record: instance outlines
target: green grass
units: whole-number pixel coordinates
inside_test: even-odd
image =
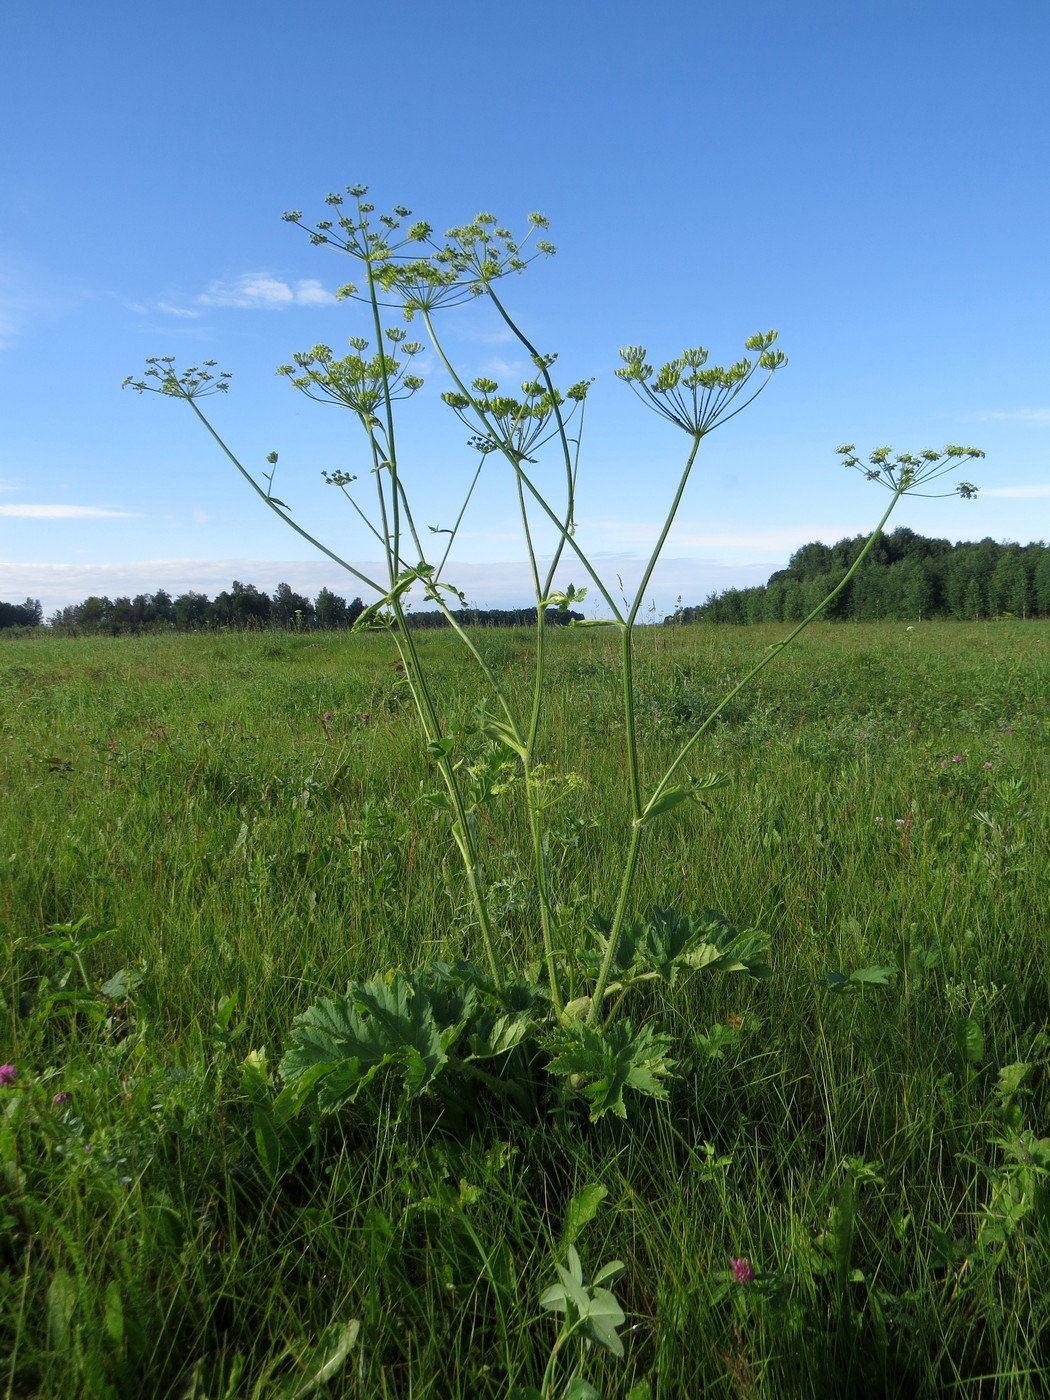
[[[625,1362],[588,1355],[584,1373],[609,1398],[645,1381],[652,1396],[1045,1396],[1050,1365],[1050,1148],[1048,931],[1049,626],[998,624],[816,626],[711,731],[693,767],[732,773],[711,814],[678,812],[653,825],[636,900],[695,913],[709,907],[770,934],[772,978],[697,975],[636,1007],[673,1032],[679,1069],[668,1103],[632,1102],[628,1121],[591,1124],[573,1107],[525,1120],[497,1110],[457,1131],[426,1106],[400,1117],[391,1088],[322,1130],[304,1160],[274,1183],[263,1169],[238,1065],[255,1048],[277,1065],[294,1014],[357,977],[479,950],[471,907],[444,819],[418,797],[434,781],[386,638],[264,635],[77,640],[43,635],[0,642],[0,997],[0,1061],[17,1065],[18,1081],[0,1090],[3,1237],[0,1246],[0,1392],[13,1397],[487,1397],[539,1382],[557,1327],[538,1302],[562,1255],[564,1214],[574,1193],[593,1181],[609,1193],[576,1243],[587,1269],[621,1258]],[[593,907],[609,911],[629,820],[611,635],[552,634],[548,762],[582,780],[556,810],[550,850],[563,926],[582,939]],[[775,632],[698,627],[644,631],[637,670],[645,765],[652,775]],[[525,826],[498,803],[484,822],[506,957],[519,966],[536,955],[538,921]],[[418,634],[446,713],[466,715],[481,695],[447,634]],[[90,995],[74,962],[40,946],[50,926],[83,919],[112,931],[83,955]],[[532,640],[527,631],[484,634],[508,687],[525,690]],[[304,1391],[352,1319],[361,1330],[332,1378]],[[833,991],[827,973],[895,967],[887,983]],[[1018,1062],[1032,1066],[1016,1095],[1000,1092],[999,1071]],[[730,1255],[754,1261],[754,1283],[726,1283]],[[122,968],[133,974],[130,996],[94,991]]]

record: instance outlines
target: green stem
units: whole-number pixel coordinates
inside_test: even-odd
[[[650,799],[650,804],[662,797],[676,771],[706,730],[739,693],[807,627],[813,622],[845,587],[855,574],[881,534],[904,491],[896,491],[889,506],[859,555],[837,586],[780,642],[769,647],[766,654],[723,699],[693,734],[671,763]]]
[[[366,233],[365,249],[368,254],[364,259],[368,288],[368,298],[371,309],[376,338],[376,346],[383,383],[383,400],[386,429],[388,464],[392,486],[391,512],[393,520],[392,543],[393,556],[395,560],[400,559],[400,511],[401,507],[395,443],[392,393],[387,372],[381,320],[371,253]],[[359,217],[363,217],[358,200]]]
[[[633,626],[642,603],[644,594],[654,571],[675,518],[691,474],[704,432],[697,432],[694,436],[693,443],[677,489],[660,534],[643,575],[626,621],[628,628]]]
[[[608,940],[606,952],[602,962],[586,1019],[589,1023],[596,1019],[609,981],[627,911],[630,894],[636,871],[644,829],[641,823],[635,822],[632,828],[626,863],[621,881],[618,899]]]
[[[474,824],[465,804],[453,763],[447,755],[438,761],[455,813],[451,832],[460,852],[479,923],[489,968],[497,988],[502,991],[505,985],[505,976],[497,951],[485,891],[484,879]],[[436,708],[419,661],[418,651],[399,599],[395,598],[392,604],[398,626],[396,643],[405,665],[406,677],[414,698],[424,734],[428,741],[441,738],[441,727]]]
[[[482,457],[470,486],[467,492],[455,523],[449,534],[445,549],[434,575],[435,582],[439,580],[449,556],[478,480],[484,463],[484,457]]]
[[[621,880],[619,893],[608,943],[587,1017],[588,1022],[597,1016],[602,1003],[629,905],[630,894],[636,872],[644,827],[642,820],[643,803],[636,728],[633,665],[633,629],[644,594],[674,520],[691,473],[703,434],[697,432],[673,500],[622,630],[622,692],[631,805],[632,829],[628,857]]]
[[[533,805],[531,795],[527,795],[528,813],[532,835],[533,855],[540,906],[541,932],[551,998],[556,1013],[559,1017],[565,1005],[559,978],[550,903],[550,895],[546,854],[544,847],[542,812]],[[526,789],[528,794],[529,776],[527,768],[526,773]]]
[[[650,799],[649,806],[663,795],[674,773],[700,737],[718,715],[755,677],[766,666],[808,626],[844,588],[856,572],[880,535],[902,493],[898,491],[858,557],[839,583],[807,617],[795,627],[783,641],[774,645],[767,654],[729,693],[697,730],[673,761]],[[627,861],[621,881],[619,895],[606,950],[586,1018],[589,1022],[596,1018],[607,987],[626,915],[645,826],[639,811],[634,820]]]
[[[322,544],[294,521],[287,513],[278,506],[236,457],[189,395],[184,395],[191,408],[223,452],[253,489],[278,516],[298,534],[348,572],[380,595],[387,591],[382,585],[376,582]]]
[[[633,670],[633,636],[631,624],[622,628],[622,648],[621,681],[631,803],[631,820],[637,826],[642,814],[642,800],[640,772],[636,733]]]
[[[525,742],[514,709],[494,672],[453,612],[439,595],[431,595],[431,601],[435,602],[458,638],[476,662],[501,706],[507,719],[508,725],[517,743],[524,748]]]
[[[462,394],[467,398],[487,433],[500,443],[501,449],[518,477],[556,528],[560,539],[570,546],[591,580],[602,596],[617,622],[623,624],[623,616],[598,574],[570,532],[570,527],[559,518],[525,472],[514,455],[502,442],[497,426],[490,423],[486,415],[478,406],[474,397],[453,368],[436,336],[428,313],[424,310],[422,315],[434,348],[451,379]]]

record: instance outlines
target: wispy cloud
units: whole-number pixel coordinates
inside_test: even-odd
[[[803,524],[796,527],[748,530],[703,528],[688,522],[679,522],[673,527],[669,540],[670,546],[711,549],[731,549],[784,552],[796,549],[803,543],[814,540],[834,542],[858,532],[846,525]],[[614,521],[584,520],[579,523],[582,529],[600,531],[623,545],[638,547],[656,542],[663,523],[640,521]]]
[[[480,366],[478,373],[479,377],[491,377],[501,380],[513,379],[518,380],[530,373],[530,367],[525,360],[508,360],[494,355]],[[535,377],[535,368],[531,372]]]
[[[0,478],[0,491],[9,491],[17,488],[15,483],[5,478]]]
[[[196,310],[177,306],[166,302],[157,302],[156,309],[165,314],[171,315],[180,318],[187,318],[194,319],[199,317],[202,313]]]
[[[306,279],[293,282],[285,282],[264,273],[247,273],[229,284],[219,281],[212,282],[207,291],[195,298],[200,305],[254,309],[280,309],[295,306],[335,305],[335,297],[315,279]]]
[[[1033,484],[1027,485],[992,488],[981,488],[980,496],[986,496],[1010,498],[1037,498],[1050,497],[1050,484]]]
[[[981,421],[1014,421],[1044,423],[1050,424],[1050,408],[1021,408],[1011,411],[992,411],[982,412],[971,415],[975,419]]]
[[[15,505],[0,505],[0,516],[18,518],[47,519],[122,518],[139,518],[133,513],[95,507],[54,504],[19,504]]]

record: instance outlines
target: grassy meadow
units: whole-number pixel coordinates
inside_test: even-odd
[[[13,1398],[227,1400],[337,1396],[483,1400],[540,1383],[558,1324],[538,1303],[573,1240],[587,1271],[622,1260],[623,1362],[594,1349],[580,1363],[594,1394],[613,1398],[898,1396],[1035,1397],[1050,1394],[1050,872],[1046,794],[1050,774],[1050,623],[814,625],[706,735],[693,767],[731,773],[731,785],[653,825],[636,903],[720,914],[769,934],[770,978],[698,971],[678,981],[660,1013],[679,1062],[667,1102],[631,1099],[626,1123],[549,1103],[531,1116],[497,1109],[464,1127],[421,1105],[406,1114],[380,1079],[366,1112],[327,1122],[291,1170],[273,1173],[241,1064],[278,1065],[293,1017],[314,1000],[385,969],[479,954],[470,903],[446,819],[419,797],[434,782],[403,676],[384,635],[244,634],[113,639],[36,636],[0,640],[0,1062],[0,1320],[0,1394]],[[613,633],[551,629],[548,764],[579,779],[555,810],[548,849],[562,925],[583,940],[594,908],[609,912],[629,822]],[[653,774],[782,627],[643,629],[636,672],[645,770]],[[498,934],[513,965],[535,957],[537,904],[524,824],[498,802],[483,815]],[[449,633],[416,634],[446,714],[466,715],[482,694]],[[507,687],[526,689],[534,637],[516,629],[481,637]]]

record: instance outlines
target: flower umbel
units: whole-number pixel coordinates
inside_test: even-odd
[[[875,481],[897,494],[942,495],[958,494],[965,499],[973,499],[978,489],[970,482],[960,482],[952,493],[924,493],[916,489],[952,470],[956,461],[982,458],[986,455],[981,449],[951,445],[942,450],[925,449],[916,456],[906,453],[894,456],[890,447],[881,447],[869,455],[869,466],[864,466],[857,456],[853,445],[846,445],[836,449],[846,467],[860,471],[868,480]]]

